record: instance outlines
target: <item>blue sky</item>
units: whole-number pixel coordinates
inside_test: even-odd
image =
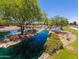
[[[76,0],[38,0],[40,7],[42,11],[47,13],[49,18],[56,16],[60,16],[68,18],[70,21],[77,21],[78,19],[78,5],[77,7],[78,1]]]

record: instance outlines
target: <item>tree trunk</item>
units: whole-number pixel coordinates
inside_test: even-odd
[[[24,26],[21,26],[21,35],[25,34],[24,33]]]

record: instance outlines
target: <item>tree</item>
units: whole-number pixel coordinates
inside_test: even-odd
[[[41,11],[38,5],[38,1],[36,0],[0,0],[0,16],[1,16],[5,18],[11,22],[12,23],[16,25],[21,27],[21,34],[25,33],[24,32],[24,28],[27,23],[29,23],[33,22],[34,19],[36,19],[40,20],[41,19],[41,15],[42,15]]]
[[[43,13],[42,15],[42,19],[41,20],[44,24],[48,24],[48,22],[47,13]]]
[[[0,17],[0,26],[4,26],[7,25],[5,26],[10,25],[8,21]]]
[[[74,20],[73,25],[77,25],[77,22],[75,21]]]
[[[45,17],[44,22],[44,24],[48,24],[48,22],[47,13],[44,13],[44,19]]]
[[[68,19],[63,17],[62,18],[62,19],[60,23],[61,26],[65,26],[68,25]]]
[[[68,19],[63,17],[55,16],[57,17],[52,18],[52,24],[58,26],[63,26],[68,25]]]

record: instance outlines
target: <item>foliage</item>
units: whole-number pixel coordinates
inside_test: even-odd
[[[45,12],[43,17],[44,21],[44,24],[48,24],[47,12],[46,14]]]
[[[52,18],[52,24],[58,26],[63,26],[68,25],[68,19],[63,17],[55,16],[57,17]]]
[[[43,22],[43,24],[48,24],[48,20],[49,22],[47,15],[47,13],[42,13],[42,17],[41,22]]]
[[[8,21],[2,18],[0,18],[0,26],[4,26],[7,25],[5,26],[10,25]]]
[[[75,25],[77,25],[77,22],[75,21],[72,23]]]
[[[40,20],[41,19],[41,15],[42,15],[41,11],[38,5],[38,1],[36,0],[0,0],[0,16],[1,16],[5,18],[11,22],[12,23],[21,27],[23,33],[24,27],[24,25],[28,23],[30,23],[34,21],[34,19]]]
[[[71,25],[78,25],[76,21],[75,21],[71,23],[69,24]]]
[[[57,50],[61,48],[62,47],[62,43],[58,37],[54,32],[51,36],[50,38],[49,36],[49,38],[45,44],[46,48],[46,50],[45,48],[46,52],[48,52],[49,54],[53,54],[52,53],[56,51],[54,50]]]

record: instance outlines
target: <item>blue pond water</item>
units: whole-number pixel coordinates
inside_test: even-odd
[[[39,33],[38,33],[32,37],[30,39],[27,43],[30,45],[33,45],[35,47],[43,46],[47,39],[48,35],[48,33],[49,31],[45,29],[46,30],[44,30]],[[18,31],[19,33],[19,30],[15,30],[13,31],[5,32],[0,34],[0,38],[6,38],[7,35],[15,35]]]
[[[43,46],[45,42],[47,39],[48,35],[48,31],[47,30],[43,30],[43,31],[32,37],[34,38],[31,39],[36,39],[30,44],[38,46]]]
[[[61,31],[62,30],[61,27],[54,27],[56,28],[52,28],[52,30]]]
[[[49,31],[48,30],[44,30],[34,36],[28,40],[27,39],[15,45],[11,46],[7,48],[0,48],[0,56],[4,56],[7,55],[5,56],[9,55],[10,57],[11,58],[4,57],[0,57],[0,59],[38,59],[38,58],[43,52],[43,46],[45,43],[47,39]]]
[[[61,31],[61,27],[56,27],[55,31],[56,30],[57,31]]]
[[[13,31],[4,32],[0,32],[0,39],[4,38],[8,35],[14,35],[18,32],[20,31],[18,30],[11,30]]]
[[[31,39],[23,41],[22,44],[22,48],[20,48],[21,52],[19,51],[20,52],[16,55],[19,55],[15,57],[16,59],[18,58],[19,59],[38,59],[38,58],[43,52],[43,47],[47,39],[49,31],[48,30],[44,30],[42,31],[31,38]],[[16,57],[17,57],[17,58],[16,58]]]
[[[0,32],[0,39],[7,37],[6,36],[9,32]]]

